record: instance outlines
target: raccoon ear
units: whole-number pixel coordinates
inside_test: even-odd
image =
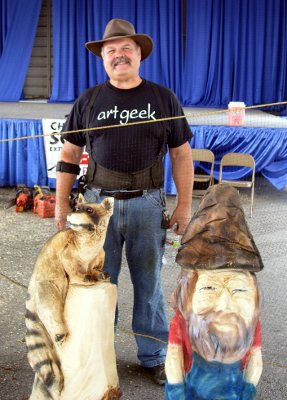
[[[114,198],[110,197],[108,197],[104,199],[101,204],[102,204],[103,207],[108,211],[113,211],[114,203]]]
[[[78,197],[77,204],[82,204],[86,203],[85,199],[82,193],[79,193]]]

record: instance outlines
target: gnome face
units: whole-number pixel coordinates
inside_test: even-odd
[[[225,362],[233,362],[242,358],[250,346],[253,336],[258,317],[259,308],[258,293],[255,277],[250,273],[246,271],[222,270],[207,271],[207,270],[198,271],[198,276],[192,296],[190,313],[188,317],[189,321],[189,331],[194,349],[204,358],[210,361],[213,360]]]
[[[215,312],[222,312],[226,315],[234,313],[242,318],[246,324],[250,324],[253,320],[257,304],[257,288],[254,281],[254,277],[250,273],[245,271],[223,270],[216,270],[210,271],[202,270],[198,272],[198,277],[193,296],[192,303],[193,312],[199,315],[203,315],[210,311]],[[224,319],[221,324],[224,326]]]

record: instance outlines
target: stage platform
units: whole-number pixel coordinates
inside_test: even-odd
[[[185,113],[188,121],[190,125],[207,125],[216,126],[214,125],[228,126],[228,111],[226,110],[215,109],[205,108],[184,108]],[[257,109],[247,109],[245,112],[244,124],[242,125],[245,127],[272,128],[283,128],[287,129],[287,118],[280,117],[264,111]]]
[[[22,101],[17,103],[4,102],[0,102],[0,119],[25,119],[62,118],[69,114],[72,107],[72,103],[48,103],[45,101]],[[212,108],[197,108],[185,107],[184,110],[190,125],[209,125],[214,126],[219,125],[224,126],[228,126],[227,110]],[[250,110],[246,110],[245,117],[244,126],[248,127],[279,128],[287,128],[287,117],[283,118],[257,109],[252,109]]]
[[[228,115],[227,110],[223,110],[207,108],[183,108],[194,136],[190,142],[192,148],[207,148],[215,153],[215,161],[214,178],[218,179],[220,161],[223,155],[230,152],[239,152],[252,154],[256,162],[256,172],[260,173],[272,183],[277,189],[282,190],[287,186],[287,119],[256,109],[246,110],[244,126],[228,126]],[[72,107],[72,103],[48,103],[44,101],[24,101],[16,103],[0,102],[0,186],[14,186],[20,183],[24,183],[31,187],[35,184],[44,185],[48,184],[53,187],[54,183],[48,180],[43,134],[42,119],[64,119],[69,113]],[[165,189],[168,194],[175,194],[176,190],[172,177],[170,160],[167,154],[165,161]],[[243,179],[250,173],[245,167],[233,172],[232,179]],[[25,140],[21,139],[27,136],[37,136],[34,140],[29,139]],[[198,165],[203,169],[208,170],[208,165]],[[16,137],[22,140],[11,140]]]
[[[0,102],[0,119],[28,119],[37,120],[45,118],[50,118],[54,119],[63,118],[68,115],[72,107],[72,103],[48,103],[45,101],[25,101],[21,102]]]

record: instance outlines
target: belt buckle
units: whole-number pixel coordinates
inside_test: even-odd
[[[119,192],[110,193],[110,195],[107,191],[103,191],[103,194],[113,197],[118,200],[127,200],[129,199],[138,197],[142,195],[143,193],[143,191],[139,190],[137,191],[125,192],[117,191]]]
[[[112,198],[113,197],[118,200],[122,200],[126,199],[126,198],[124,193],[119,191],[120,192],[116,192],[112,194]]]
[[[119,192],[117,193],[115,198],[118,198],[120,200],[127,200],[133,198],[139,197],[141,195],[140,191],[135,191],[137,192]]]

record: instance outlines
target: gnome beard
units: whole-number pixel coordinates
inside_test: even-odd
[[[217,361],[227,363],[232,363],[242,359],[242,358],[250,347],[256,325],[254,320],[247,326],[244,320],[238,315],[234,313],[221,312],[213,312],[203,315],[198,315],[191,313],[189,321],[189,332],[193,347],[195,351],[208,361]]]

